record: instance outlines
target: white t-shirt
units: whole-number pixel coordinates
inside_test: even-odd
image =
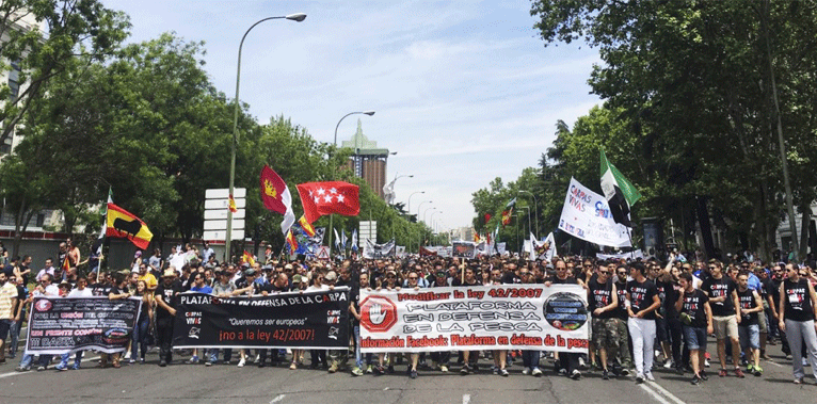
[[[93,294],[91,289],[86,287],[87,288],[81,289],[83,290],[75,289],[71,290],[67,296],[68,297],[93,297]]]
[[[329,290],[329,286],[327,285],[322,284],[320,287],[312,286],[307,287],[305,290],[307,292],[320,291],[325,290]]]

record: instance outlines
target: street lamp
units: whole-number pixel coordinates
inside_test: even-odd
[[[425,203],[432,203],[432,201],[428,200],[430,201],[425,201],[420,203],[418,207],[418,211],[416,221],[418,224],[420,221],[420,210]],[[421,242],[421,234],[419,228],[418,229],[418,253]]]
[[[239,48],[238,55],[235,103],[234,110],[233,141],[231,145],[231,157],[229,183],[229,194],[231,198],[234,193],[236,150],[239,139],[238,123],[239,107],[240,104],[239,97],[241,62],[241,56],[244,42],[247,36],[252,29],[259,24],[266,21],[276,19],[285,19],[300,22],[304,21],[307,15],[303,13],[297,13],[284,16],[269,17],[259,20],[249,27],[242,37]],[[225,259],[230,256],[232,237],[232,227],[233,211],[228,209],[227,216],[226,246]]]
[[[424,211],[423,216],[423,222],[427,224],[429,222],[426,220],[426,216],[430,211],[434,211],[438,208],[434,207],[430,207]],[[432,216],[433,218],[433,215]]]
[[[532,192],[524,190],[520,190],[517,192],[522,193],[526,193],[532,196],[534,200],[535,217],[535,221],[537,225],[537,230],[539,229],[538,216],[538,204],[535,196]]]
[[[436,222],[434,222],[434,215],[438,213],[442,214],[444,212],[440,211],[435,211],[431,214],[430,219],[432,223],[432,231],[434,231],[435,233],[436,227]]]
[[[413,193],[409,196],[406,210],[410,215],[410,203],[411,197],[415,194],[421,193],[419,194],[425,194],[425,191],[418,191]]]
[[[339,126],[343,120],[347,117],[351,115],[360,114],[364,114],[372,117],[375,113],[375,111],[364,111],[362,112],[351,112],[345,115],[338,121],[334,134],[334,146],[337,146],[337,134]],[[329,244],[329,253],[330,257],[332,256],[333,236],[333,214],[330,214]],[[334,164],[332,164],[333,176],[332,180],[336,179],[334,177],[335,169]]]

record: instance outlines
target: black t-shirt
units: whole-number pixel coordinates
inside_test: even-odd
[[[801,278],[796,283],[786,279],[783,283],[785,302],[785,319],[803,322],[813,320],[814,316],[811,298],[808,288],[808,280]]]
[[[724,296],[727,298],[722,302],[710,302],[713,316],[727,316],[736,314],[734,303],[732,299],[732,292],[736,290],[736,285],[734,281],[727,276],[722,276],[721,279],[715,279],[714,277],[710,277],[703,282],[701,288],[711,299]]]
[[[177,301],[177,294],[182,292],[181,286],[174,282],[167,288],[162,281],[158,286],[155,292],[155,297],[161,297],[164,302],[169,306],[176,309]],[[169,312],[159,305],[157,305],[156,313],[157,319],[167,318],[172,317]]]
[[[707,321],[705,309],[705,304],[709,299],[706,293],[698,289],[695,289],[691,292],[684,294],[681,313],[687,315],[689,319],[689,324],[684,320],[685,316],[681,315],[681,321],[687,325],[692,327],[701,328],[707,326]]]
[[[771,285],[771,281],[768,277],[765,279],[759,278],[761,285],[761,289],[758,291],[763,302],[767,302],[767,297],[769,293]]]
[[[782,281],[771,278],[769,281],[767,289],[768,296],[770,296],[774,304],[776,311],[779,307],[779,292]]]
[[[740,306],[742,310],[749,310],[757,307],[757,304],[752,289],[748,289],[742,292],[738,289],[737,292],[738,297]],[[742,317],[741,321],[740,326],[757,325],[758,323],[758,313],[745,314],[742,312]]]
[[[266,291],[269,293],[279,293],[288,292],[292,289],[287,285],[288,286],[278,287],[273,284],[275,283],[269,283],[267,289],[266,287]]]
[[[647,308],[653,304],[653,297],[657,295],[657,289],[654,283],[650,279],[640,283],[634,280],[627,283],[627,289],[626,289],[630,296],[631,310],[636,314],[640,311]],[[653,320],[656,318],[654,310],[649,313],[645,314],[642,318],[646,320]]]
[[[659,309],[659,313],[666,318],[674,318],[678,316],[675,310],[675,304],[678,299],[680,287],[673,282],[665,282],[659,281],[655,283],[662,304]]]
[[[473,283],[468,283],[467,279],[463,284],[460,280],[460,278],[457,278],[453,280],[452,286],[458,286],[456,287],[463,286],[481,286],[482,284],[479,279],[475,279]]]
[[[502,275],[501,280],[502,284],[510,284],[519,283],[521,282],[514,272],[508,271],[510,272],[506,272]]]
[[[564,279],[561,279],[557,276],[553,276],[553,277],[547,280],[554,284],[578,284],[578,282],[575,277],[569,276]]]
[[[97,283],[88,287],[92,290],[93,297],[94,296],[102,296],[106,297],[110,294],[111,287],[109,284]]]
[[[21,320],[25,318],[24,314],[25,312],[25,300],[27,299],[26,290],[24,287],[17,285],[17,295],[18,293],[17,299],[13,308],[12,315],[16,315],[19,306],[21,305],[23,306],[20,313],[21,315]]]
[[[590,312],[594,313],[596,309],[605,307],[611,303],[613,299],[612,288],[613,290],[613,282],[609,277],[606,283],[599,283],[597,278],[591,280],[588,285],[589,291],[588,301]],[[614,310],[609,310],[598,315],[592,314],[595,318],[604,319],[612,318],[615,315]]]
[[[617,289],[618,301],[618,306],[613,312],[613,317],[623,320],[627,320],[629,316],[626,307],[626,295],[627,291],[626,287],[626,283],[622,282],[620,283],[615,283]]]

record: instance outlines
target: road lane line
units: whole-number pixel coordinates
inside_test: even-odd
[[[281,394],[277,396],[272,400],[271,399],[270,404],[274,404],[283,400],[286,396],[285,394]]]
[[[471,398],[469,394],[464,394],[463,397],[463,404],[469,404]]]
[[[771,364],[780,368],[786,368],[786,367],[775,362],[771,361],[767,361],[767,363]]]
[[[666,400],[657,392],[649,387],[645,384],[639,384],[638,386],[653,397],[657,401],[662,404],[671,404],[670,402]]]
[[[650,385],[654,387],[668,398],[677,404],[685,404],[684,402],[667,390],[655,382],[649,382]]]

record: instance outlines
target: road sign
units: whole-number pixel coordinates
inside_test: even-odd
[[[226,220],[228,216],[228,209],[221,209],[215,210],[204,210],[204,218],[206,221],[211,220]],[[233,219],[245,219],[246,210],[244,209],[239,209],[233,213]]]
[[[359,233],[359,239],[364,240],[368,239],[372,241],[372,242],[376,242],[377,238],[377,221],[359,221],[360,226]],[[365,242],[361,242],[360,245],[365,245]]]
[[[316,256],[318,259],[325,260],[329,260],[330,258],[329,251],[329,247],[327,246],[321,246]]]
[[[204,213],[204,222],[203,226],[204,232],[203,238],[206,240],[226,240],[227,219],[230,214],[230,208],[229,189],[208,189],[205,194]],[[244,239],[244,232],[246,209],[246,188],[234,188],[233,195],[237,211],[232,214],[233,218],[232,225],[233,230],[232,235],[232,240],[239,240]]]
[[[213,231],[204,231],[202,238],[203,240],[214,241],[222,241],[226,240],[226,230],[217,230]],[[245,234],[244,230],[237,230],[233,229],[232,234],[232,238],[235,240],[240,240],[244,239]]]
[[[229,188],[223,189],[206,189],[205,199],[229,199]],[[246,197],[246,188],[234,188],[234,199],[242,199]]]
[[[205,202],[205,210],[218,209],[229,209],[229,199],[206,199]],[[236,198],[235,201],[237,209],[242,209],[246,207],[246,199],[240,198]]]
[[[204,220],[204,231],[213,230],[227,230],[227,220]],[[239,230],[244,228],[245,223],[243,219],[233,219],[233,230]]]

